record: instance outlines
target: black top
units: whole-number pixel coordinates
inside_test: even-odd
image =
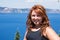
[[[41,34],[40,30],[39,30],[35,32],[34,32],[30,30],[30,32],[29,30],[26,36],[27,40],[47,40],[49,39],[44,36],[41,36]]]

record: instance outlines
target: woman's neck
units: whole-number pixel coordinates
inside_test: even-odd
[[[36,29],[40,28],[40,26],[35,26],[32,28]]]

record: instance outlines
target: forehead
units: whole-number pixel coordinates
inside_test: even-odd
[[[34,11],[32,11],[32,14],[38,14]]]
[[[31,15],[37,14],[35,15],[40,15],[40,13],[35,12],[37,11],[32,11]]]

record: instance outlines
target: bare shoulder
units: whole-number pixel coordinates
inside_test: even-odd
[[[47,27],[46,30],[46,34],[50,40],[60,40],[59,36],[57,34],[51,27]]]
[[[28,30],[27,28],[24,36],[24,40],[27,40],[26,37]]]
[[[53,28],[49,27],[46,28],[46,33],[50,34],[53,35],[51,34],[57,35],[57,34]]]
[[[47,27],[46,30],[48,32],[54,32],[54,31],[51,27]]]
[[[26,35],[28,31],[28,30],[27,28],[25,34]]]

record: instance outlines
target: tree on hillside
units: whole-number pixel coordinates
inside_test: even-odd
[[[60,38],[60,33],[59,36]]]
[[[20,35],[19,31],[17,31],[15,36],[15,40],[20,40]]]

